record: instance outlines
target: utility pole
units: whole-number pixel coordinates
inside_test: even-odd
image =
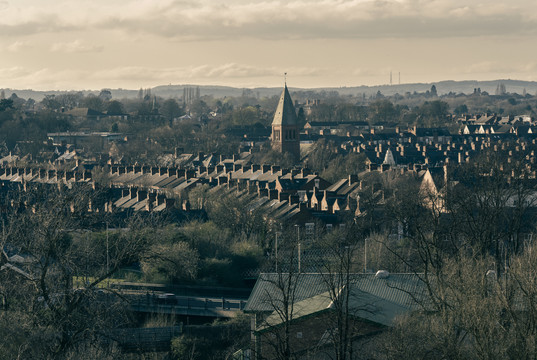
[[[109,272],[109,236],[108,222],[106,222],[106,263],[107,275]]]
[[[299,230],[300,228],[298,224],[294,226],[297,228],[297,233],[298,251],[298,273],[301,273],[301,249],[300,236],[300,232]]]
[[[364,273],[367,273],[367,238],[365,238],[364,243]]]
[[[276,232],[275,237],[275,250],[276,270],[276,274],[278,271],[278,232]]]

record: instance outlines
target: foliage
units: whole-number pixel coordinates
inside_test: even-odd
[[[254,154],[253,161],[260,164],[276,165],[282,168],[291,168],[295,163],[293,156],[287,152],[283,153],[272,149],[268,147],[270,146],[266,146],[259,152]]]
[[[462,105],[459,105],[453,110],[454,114],[460,115],[469,113],[468,112],[468,107],[464,104],[460,104]]]
[[[233,110],[232,117],[233,124],[242,126],[255,124],[259,118],[259,109],[251,106],[236,108]]]
[[[156,275],[164,276],[167,282],[187,282],[196,279],[198,270],[199,256],[197,250],[190,247],[188,243],[182,241],[169,245],[160,244],[154,245],[145,260],[141,264],[142,270],[149,281],[155,281]]]
[[[312,169],[312,170],[320,172],[327,168],[332,160],[337,156],[334,150],[334,144],[324,139],[320,139],[313,145],[307,156],[305,163],[304,162],[305,167]]]
[[[263,258],[262,248],[257,237],[252,234],[250,237],[233,235],[231,228],[221,227],[211,221],[204,222],[192,221],[179,227],[171,226],[157,232],[153,238],[154,244],[144,258],[142,262],[142,270],[147,281],[159,281],[172,283],[199,282],[232,286],[242,286],[243,275],[246,271],[258,268]]]
[[[448,357],[454,359],[529,359],[535,356],[537,349],[535,345],[537,328],[531,319],[535,316],[535,309],[532,304],[537,287],[534,270],[535,265],[534,256],[529,252],[513,259],[509,274],[505,277],[497,277],[492,257],[474,258],[464,255],[457,259],[447,260],[442,275],[432,283],[436,294],[443,294],[441,303],[426,305],[431,310],[432,305],[435,311],[419,312],[402,319],[393,330],[386,348],[388,358],[408,359],[425,358],[443,358]]]
[[[321,177],[331,182],[334,182],[346,177],[350,174],[357,174],[365,170],[366,158],[364,154],[352,153],[347,154],[339,153],[335,150],[335,144],[331,141],[323,139],[316,141],[305,157],[304,163],[304,167],[308,168],[316,172],[320,173]]]
[[[415,108],[413,111],[416,115],[416,122],[418,126],[430,127],[434,127],[443,126],[446,122],[449,107],[447,103],[441,100],[436,100],[432,101],[427,101],[422,104],[419,108]]]
[[[342,154],[338,154],[333,160],[329,162],[327,167],[321,171],[320,176],[328,181],[333,183],[343,178],[347,177],[351,174],[357,174],[365,170],[366,158],[365,154],[350,153],[346,155]]]
[[[231,354],[247,345],[249,338],[249,317],[240,315],[237,317],[225,322],[217,322],[207,326],[195,327],[190,331],[194,334],[185,334],[173,339],[171,344],[173,356],[179,360],[188,359],[192,360],[203,359],[211,360],[230,358]]]
[[[13,107],[13,100],[11,99],[1,99],[0,102],[0,112],[6,111],[6,110],[14,108]]]
[[[231,193],[219,192],[221,193],[213,193],[213,195],[209,200],[206,207],[209,218],[219,227],[229,229],[234,235],[243,236],[248,238],[255,234],[263,234],[266,230],[266,225],[261,213],[257,210],[246,210],[250,201],[246,198],[240,198]]]
[[[120,102],[116,100],[113,100],[108,103],[106,108],[108,116],[109,115],[120,115],[124,114],[123,104]]]
[[[380,99],[373,102],[369,105],[369,120],[371,123],[375,123],[392,121],[397,118],[397,112],[392,102],[386,99]]]
[[[181,108],[175,99],[169,99],[165,100],[160,108],[161,113],[167,120],[171,122],[176,118],[184,114]]]

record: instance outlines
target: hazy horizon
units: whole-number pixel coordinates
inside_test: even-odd
[[[279,89],[283,87],[284,83],[284,78],[282,74],[282,80],[280,84],[270,86],[266,85],[252,86],[248,87],[244,86],[236,86],[224,84],[209,83],[205,84],[192,83],[176,84],[157,84],[145,87],[145,86],[133,88],[104,86],[99,88],[90,88],[72,89],[68,88],[62,89],[30,88],[0,87],[0,90],[16,90],[42,92],[61,92],[90,91],[97,92],[104,89],[132,91],[137,91],[141,88],[145,89],[150,88],[150,89],[169,86],[174,87],[189,87],[194,86],[217,87],[227,87],[237,89],[270,89],[274,88]],[[355,88],[366,87],[370,88],[385,87],[400,87],[422,85],[432,85],[447,82],[456,82],[460,83],[471,82],[504,82],[511,81],[532,82],[537,83],[537,80],[503,79],[486,79],[482,80],[468,79],[461,80],[445,79],[444,80],[409,83],[393,84],[376,84],[368,85],[362,84],[343,86],[323,86],[307,87],[297,86],[288,82],[287,85],[290,89],[302,89],[307,90],[326,89],[331,88],[335,89],[340,88]]]
[[[186,84],[228,86],[243,88],[282,86],[285,71],[291,87],[306,88],[369,86],[389,84],[392,71],[392,84],[403,84],[471,80],[481,81],[499,79],[537,80],[537,50],[534,45],[537,29],[537,2],[526,0],[516,0],[508,4],[497,0],[467,2],[460,0],[267,0],[263,1],[231,0],[225,3],[212,0],[96,0],[92,2],[57,0],[0,0],[0,46],[3,56],[0,62],[0,87],[41,91],[113,88],[134,89],[170,84]]]

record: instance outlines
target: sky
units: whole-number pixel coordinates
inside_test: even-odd
[[[493,80],[498,79],[537,80],[537,0],[261,0],[0,0],[0,88],[47,90],[96,90],[104,88],[136,89],[171,84],[227,85],[241,88],[282,86],[286,72],[288,86],[308,88],[390,84],[390,71],[393,83],[432,83],[444,80]]]

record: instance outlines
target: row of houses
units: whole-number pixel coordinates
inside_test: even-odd
[[[466,162],[486,150],[506,157],[505,167],[517,163],[518,167],[511,172],[512,177],[536,178],[534,142],[491,142],[489,138],[467,138],[461,143],[434,144],[429,146],[409,143],[406,147],[400,144],[393,148],[391,144],[361,145],[359,149],[368,155],[369,163],[367,170],[341,179],[332,183],[305,168],[284,169],[279,166],[251,164],[248,156],[219,157],[212,154],[191,156],[183,167],[162,167],[142,165],[111,165],[107,173],[102,174],[102,168],[95,167],[93,173],[78,162],[74,168],[67,170],[9,166],[0,167],[0,184],[19,183],[62,184],[69,187],[76,182],[108,189],[108,200],[100,204],[94,204],[94,211],[159,211],[174,209],[182,211],[204,210],[204,203],[192,202],[189,192],[202,186],[216,193],[228,193],[246,200],[252,204],[250,211],[260,210],[269,221],[284,223],[293,222],[302,226],[320,220],[329,227],[342,223],[351,216],[364,216],[374,202],[376,207],[382,207],[388,194],[382,184],[387,179],[405,176],[421,183],[427,172],[443,172],[446,167]],[[422,161],[436,154],[441,153],[437,161]],[[101,172],[100,178],[94,179],[94,171]],[[367,197],[367,206],[363,201]]]
[[[111,166],[108,174],[97,179],[91,171],[81,168],[73,170],[61,170],[12,166],[0,167],[0,187],[12,189],[15,184],[23,192],[29,183],[44,185],[73,187],[83,184],[100,192],[100,200],[91,203],[91,211],[112,213],[120,211],[178,211],[182,212],[203,211],[205,206],[204,202],[191,202],[190,191],[201,188],[222,195],[236,196],[248,204],[247,211],[260,213],[268,222],[283,224],[293,223],[305,227],[320,221],[330,228],[346,221],[348,217],[363,215],[365,209],[360,204],[360,193],[365,190],[364,181],[370,171],[360,175],[351,175],[332,184],[308,169],[283,169],[278,166],[247,164],[240,164],[241,160],[226,159],[214,166],[189,168],[156,167],[135,165],[131,166]],[[374,194],[380,203],[384,195],[378,185]],[[384,171],[384,176],[392,176],[401,170]],[[413,170],[406,173],[418,176]]]

